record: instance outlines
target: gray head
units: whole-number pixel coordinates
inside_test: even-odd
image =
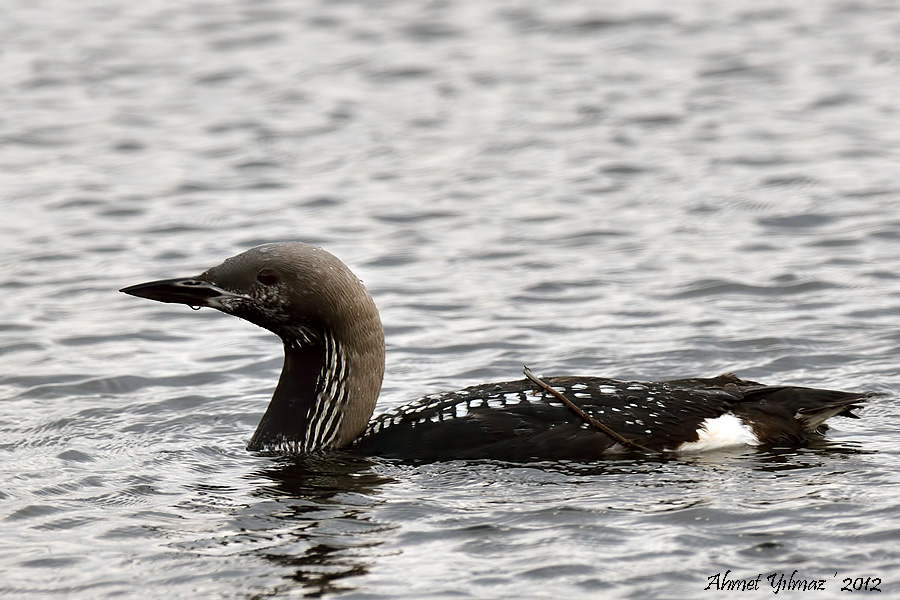
[[[382,326],[374,302],[362,283],[341,261],[323,249],[297,242],[264,244],[235,256],[195,277],[157,281],[124,288],[125,293],[154,300],[214,308],[250,321],[273,332],[284,341],[285,364],[272,400],[249,446],[253,450],[308,452],[344,446],[361,434],[373,411],[379,393],[384,371],[384,339]]]

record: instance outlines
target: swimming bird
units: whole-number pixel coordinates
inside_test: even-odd
[[[553,459],[592,460],[617,451],[663,453],[714,449],[735,445],[767,446],[801,445],[824,432],[826,420],[836,415],[859,418],[853,413],[871,394],[782,385],[766,385],[725,374],[717,377],[640,382],[594,377],[564,376],[539,379],[526,370],[527,379],[478,385],[457,391],[430,395],[372,418],[381,387],[385,364],[384,332],[377,308],[367,289],[343,262],[323,249],[298,242],[263,244],[230,258],[194,277],[161,280],[123,288],[124,293],[157,301],[213,308],[249,321],[276,334],[284,344],[284,365],[272,398],[248,446],[248,450],[290,454],[320,453],[335,450],[414,460],[489,458],[508,460]]]

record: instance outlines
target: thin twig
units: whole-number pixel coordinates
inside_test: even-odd
[[[574,412],[582,419],[596,429],[611,437],[612,439],[626,447],[652,454],[665,455],[662,452],[656,451],[624,437],[616,432],[606,425],[598,421],[586,413],[579,407],[561,393],[543,381],[532,373],[527,366],[523,368],[525,376],[543,390],[558,399]]]

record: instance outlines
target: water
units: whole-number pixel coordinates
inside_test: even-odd
[[[0,277],[0,594],[15,598],[196,597],[485,598],[682,598],[703,593],[712,576],[761,580],[755,598],[773,593],[767,575],[826,581],[818,598],[843,597],[843,578],[881,578],[883,594],[896,594],[900,573],[897,419],[900,224],[898,7],[892,2],[551,2],[285,2],[47,2],[7,1],[0,24],[0,173],[2,273]],[[292,239],[325,245],[367,281],[386,324],[389,357],[380,410],[438,391],[519,377],[523,363],[542,374],[587,374],[650,379],[734,371],[749,379],[885,392],[857,421],[836,419],[827,443],[778,453],[740,450],[661,461],[611,460],[595,464],[456,462],[414,466],[344,457],[301,463],[252,455],[243,450],[274,388],[282,357],[275,337],[226,315],[136,300],[115,291],[126,284],[198,272],[258,242]]]

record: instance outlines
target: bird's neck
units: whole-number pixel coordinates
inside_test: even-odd
[[[279,381],[272,398],[248,446],[249,450],[297,454],[322,451],[341,447],[351,442],[361,433],[373,411],[380,388],[384,362],[383,342],[372,351],[361,352],[340,342],[330,333],[320,332],[301,339],[284,339],[285,360]]]
[[[330,336],[321,335],[298,344],[296,340],[286,340],[284,345],[285,357],[282,372],[272,398],[248,446],[249,450],[263,450],[284,453],[304,453],[327,449],[333,446],[342,418],[343,403],[346,386],[342,376],[346,376],[346,364],[341,355],[340,349]]]

